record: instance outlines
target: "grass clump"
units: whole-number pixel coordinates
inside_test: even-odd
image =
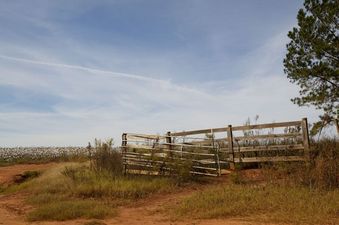
[[[183,200],[172,212],[177,217],[182,218],[207,219],[214,218],[247,217],[256,221],[269,222],[276,222],[298,224],[334,224],[338,219],[337,217],[339,209],[339,194],[338,190],[328,192],[312,191],[306,188],[298,187],[276,186],[257,187],[246,185],[227,185],[213,188],[193,195]]]

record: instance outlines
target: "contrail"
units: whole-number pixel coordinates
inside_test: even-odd
[[[116,72],[91,68],[82,66],[67,64],[54,63],[42,61],[33,60],[22,58],[13,57],[0,54],[0,58],[21,62],[33,64],[42,65],[48,66],[65,68],[81,70],[96,73],[100,73],[112,75],[115,77],[120,77],[124,78],[135,79],[144,81],[153,82],[165,83],[166,81],[164,80],[147,77],[138,75],[123,73]]]
[[[72,69],[81,70],[94,73],[99,73],[109,75],[112,77],[117,77],[137,80],[166,85],[169,85],[176,90],[188,92],[205,95],[209,95],[208,94],[195,89],[184,86],[178,85],[166,80],[159,79],[132,74],[122,73],[105,70],[97,69],[81,66],[69,64],[64,64],[47,62],[43,61],[33,60],[23,58],[13,57],[5,55],[0,54],[0,58],[8,60],[33,64],[40,65],[55,67]]]

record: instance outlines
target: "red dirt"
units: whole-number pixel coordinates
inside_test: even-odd
[[[163,211],[164,206],[168,205],[169,203],[174,204],[178,203],[181,199],[193,193],[209,187],[209,185],[196,188],[185,188],[180,192],[163,195],[156,195],[152,197],[138,201],[129,206],[124,206],[119,208],[117,217],[100,221],[108,225],[180,225],[251,225],[257,225],[262,223],[251,222],[241,219],[224,219],[202,220],[171,221],[168,215]],[[31,209],[28,205],[24,203],[25,196],[22,194],[14,194],[12,195],[0,195],[0,224],[7,225],[20,225],[29,224],[52,225],[84,225],[85,223],[94,220],[88,220],[80,219],[69,221],[57,222],[59,221],[47,222],[38,222],[30,223],[25,221],[25,213]],[[0,168],[0,183],[8,183],[13,182],[13,177],[16,175],[28,170],[41,170],[49,168],[56,165],[56,163],[51,163],[47,164],[41,164],[37,165],[33,164],[17,165]],[[224,182],[228,180],[223,177],[216,182]]]
[[[4,185],[5,184],[10,184],[14,182],[15,178],[16,175],[18,175],[22,174],[26,171],[34,171],[45,170],[52,167],[53,166],[54,166],[58,163],[48,163],[44,164],[19,164],[10,166],[0,167],[0,184]]]

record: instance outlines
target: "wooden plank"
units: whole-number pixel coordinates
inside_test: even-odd
[[[214,147],[212,146],[206,146],[196,145],[185,143],[187,144],[177,143],[163,143],[162,145],[178,146],[181,147],[201,148],[210,149],[214,149]]]
[[[127,133],[125,134],[127,134],[127,138],[135,137],[137,138],[150,139],[154,140],[159,139],[164,139],[167,137],[165,136],[157,135],[143,134]]]
[[[192,143],[194,145],[198,145],[209,144],[209,147],[212,143],[212,140],[205,140],[201,141],[193,141],[189,143]],[[220,143],[221,142],[226,144],[228,140],[227,138],[217,138],[219,139],[214,139],[215,144],[216,143]]]
[[[172,158],[164,157],[156,157],[160,159],[162,159],[160,158],[175,160],[187,161],[188,160],[196,163],[203,164],[213,164],[215,163],[214,159],[191,159],[176,157],[173,156]],[[138,159],[137,156],[138,155],[126,155],[123,157],[129,158]],[[148,160],[151,158],[138,158],[141,159]],[[150,157],[149,155],[148,157]]]
[[[209,167],[195,166],[192,166],[193,168],[198,169],[209,170],[216,171],[219,169],[215,168]]]
[[[184,136],[191,135],[202,134],[211,133],[212,130],[214,132],[212,133],[222,132],[226,132],[228,128],[226,127],[223,127],[219,128],[213,128],[197,130],[186,131],[178,132],[171,132],[171,136]]]
[[[284,127],[295,126],[299,126],[301,125],[301,121],[291,121],[289,122],[268,123],[264,124],[251,125],[247,125],[232,127],[233,132],[234,131],[238,131],[254,129],[264,129],[269,128]]]
[[[173,146],[189,148],[199,148],[210,149],[214,149],[214,147],[212,146],[203,146],[193,145],[185,144],[167,143],[163,143],[161,144],[156,145],[153,147],[154,146],[143,145],[127,144],[126,148],[127,146],[128,148],[141,149],[155,150],[160,149],[168,149],[168,146]]]
[[[239,147],[234,147],[237,153],[238,152],[245,152],[262,151],[268,151],[285,150],[303,150],[304,148],[305,147],[301,144],[296,144],[298,145],[277,145],[261,146],[257,146]]]
[[[307,159],[303,156],[275,156],[273,157],[246,157],[241,159],[241,162],[245,163],[256,162],[279,162],[296,161],[304,161]],[[240,162],[240,160],[238,159],[236,159],[235,162]]]
[[[184,151],[174,150],[169,150],[165,148],[157,147],[159,148],[150,148],[149,146],[141,147],[137,147],[133,145],[129,145],[126,147],[130,148],[144,150],[150,150],[152,152],[160,151],[161,152],[175,153],[195,155],[206,156],[213,156],[216,154],[208,153],[191,152]]]
[[[130,163],[127,165],[134,166],[142,167],[151,168],[155,168],[155,166],[151,165],[144,164],[140,163]],[[208,172],[203,173],[205,172],[190,171],[191,174],[202,175],[210,176],[214,176],[214,177],[218,176],[217,174],[207,173]],[[170,168],[166,167],[162,167],[162,169],[167,170],[173,170]],[[206,169],[205,167],[204,169]]]
[[[154,163],[157,164],[162,164],[166,166],[173,165],[175,164],[170,162],[164,161],[158,161],[146,160],[134,158],[127,158],[127,162],[126,160],[127,165],[131,165],[135,163],[139,163],[145,165],[149,165]],[[208,170],[217,171],[217,169],[212,167],[208,167],[192,165],[192,168],[199,169]]]
[[[184,151],[170,150],[165,150],[165,149],[162,151],[169,152],[177,153],[188,154],[192,155],[207,156],[214,156],[214,154],[208,153],[191,152]]]
[[[140,153],[127,151],[124,155],[131,155],[146,156],[151,156],[151,153]]]
[[[125,147],[129,148],[138,149],[153,150],[153,149],[156,150],[156,149],[152,147],[154,146],[141,145],[127,144],[127,146]]]
[[[291,121],[287,122],[283,122],[271,123],[252,125],[234,126],[233,125],[232,130],[235,131],[244,130],[255,129],[276,128],[277,127],[299,126],[301,125],[301,121]],[[196,130],[187,131],[179,132],[173,132],[172,131],[171,136],[184,136],[191,135],[202,134],[211,133],[212,130],[214,133],[221,132],[227,132],[228,128],[229,127],[221,127],[219,128],[212,128]]]
[[[201,175],[210,176],[216,177],[219,175],[217,174],[205,173],[193,171],[190,171],[191,174]]]
[[[246,136],[242,136],[234,137],[234,139],[238,141],[243,140],[248,140],[263,139],[267,139],[284,138],[289,138],[302,137],[302,134],[300,133],[288,133],[286,134],[272,134],[264,135]]]

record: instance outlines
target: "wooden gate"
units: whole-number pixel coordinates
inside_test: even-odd
[[[141,172],[161,174],[166,174],[176,172],[176,168],[189,169],[191,174],[214,176],[220,176],[222,168],[229,168],[234,169],[236,164],[284,161],[304,161],[309,159],[309,140],[307,119],[305,118],[299,121],[294,121],[253,125],[235,126],[229,125],[225,127],[178,132],[168,132],[163,136],[157,135],[131,134],[125,133],[122,137],[122,151],[125,169],[126,172]]]

